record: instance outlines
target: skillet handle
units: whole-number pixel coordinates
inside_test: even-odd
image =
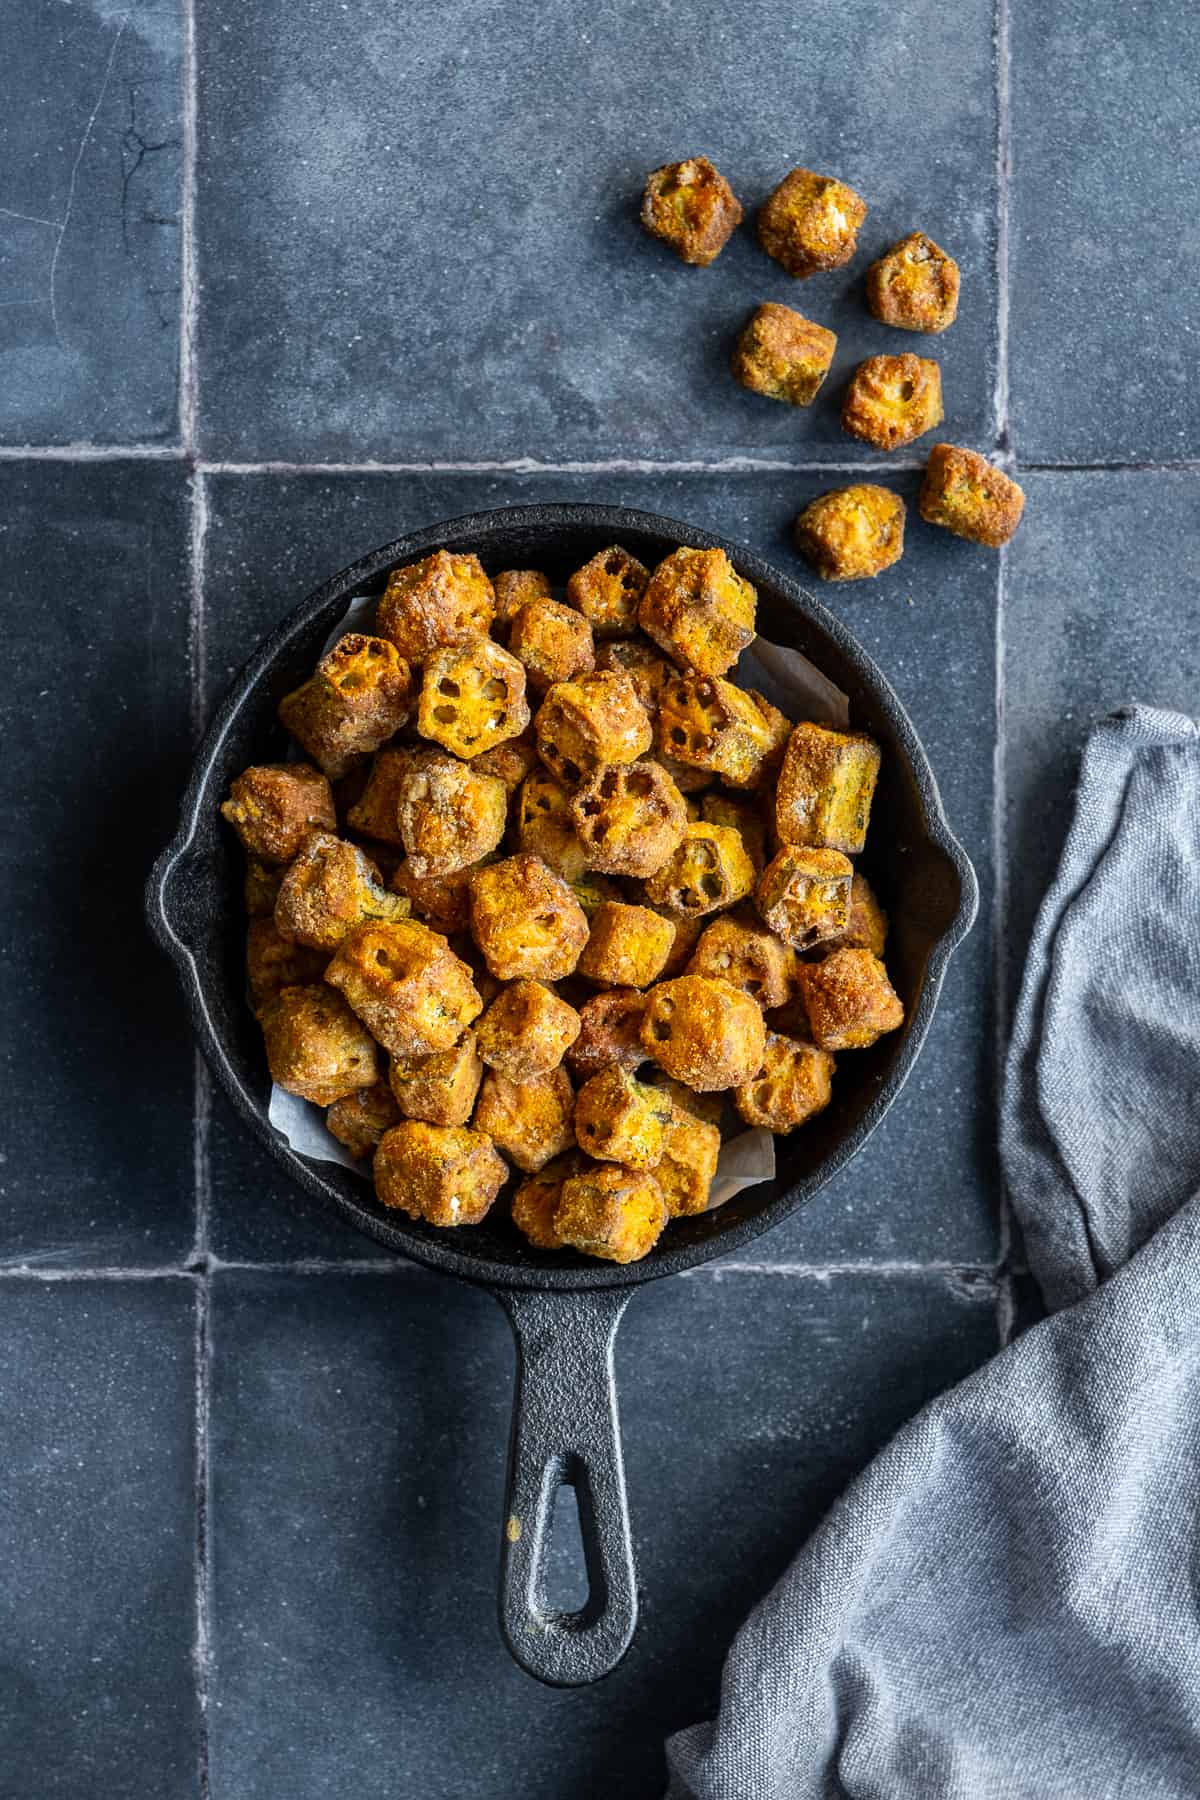
[[[507,1482],[499,1597],[501,1630],[512,1656],[530,1675],[553,1686],[577,1686],[598,1680],[616,1667],[631,1642],[638,1616],[636,1578],[620,1437],[613,1356],[616,1332],[632,1289],[620,1288],[569,1292],[503,1290],[497,1294],[513,1328],[517,1352],[517,1376]],[[576,1491],[589,1589],[585,1605],[575,1613],[552,1612],[544,1603],[543,1572],[557,1490],[565,1483]]]

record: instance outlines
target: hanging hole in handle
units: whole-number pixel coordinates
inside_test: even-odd
[[[570,1459],[556,1472],[557,1484],[551,1500],[547,1538],[536,1580],[538,1609],[561,1620],[577,1620],[591,1613],[592,1583],[582,1526],[581,1505],[576,1467]]]

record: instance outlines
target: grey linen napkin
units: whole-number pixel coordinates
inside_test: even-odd
[[[1136,707],[1097,726],[1085,750],[1075,814],[1058,875],[1038,915],[1013,1032],[1000,1132],[1006,1182],[1051,1316],[913,1420],[852,1485],[737,1637],[726,1664],[719,1717],[669,1741],[670,1800],[1197,1800],[1200,1777],[1200,725],[1184,717]]]

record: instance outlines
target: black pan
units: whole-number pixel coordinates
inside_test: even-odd
[[[499,1618],[510,1652],[536,1678],[564,1687],[594,1681],[614,1668],[632,1640],[638,1603],[619,1431],[612,1351],[616,1329],[634,1286],[736,1251],[800,1207],[859,1150],[901,1090],[928,1028],[950,954],[969,929],[978,903],[975,872],[945,823],[933,774],[908,716],[887,681],[839,621],[801,588],[750,552],[681,522],[622,508],[557,505],[520,507],[461,518],[416,532],[367,555],[317,590],[273,632],[234,680],[203,739],[184,801],[179,833],[154,867],[146,896],[151,929],[178,969],[201,1046],[218,1081],[246,1123],[301,1186],[337,1209],[349,1224],[407,1257],[490,1289],[507,1312],[516,1340],[518,1369],[502,1545]],[[777,1142],[777,1175],[713,1212],[674,1222],[646,1260],[630,1268],[530,1248],[498,1210],[480,1226],[443,1232],[383,1211],[362,1178],[294,1153],[267,1122],[269,1082],[260,1036],[245,1001],[241,852],[217,812],[232,778],[249,763],[280,759],[286,745],[275,711],[280,697],[304,679],[352,595],[381,591],[388,571],[441,545],[477,553],[490,573],[505,567],[540,567],[556,582],[614,541],[651,566],[679,544],[722,547],[759,592],[759,632],[802,651],[850,696],[852,723],[880,740],[885,756],[864,866],[892,917],[888,967],[907,1010],[905,1027],[868,1051],[840,1058],[831,1106],[800,1132]],[[542,1568],[556,1492],[564,1482],[576,1489],[591,1592],[582,1610],[565,1616],[543,1604]]]

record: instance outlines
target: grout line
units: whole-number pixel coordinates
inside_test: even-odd
[[[822,1264],[737,1262],[731,1260],[698,1267],[681,1273],[681,1278],[705,1278],[718,1279],[727,1274],[781,1277],[822,1282],[837,1278],[936,1276],[950,1280],[983,1292],[996,1285],[1002,1274],[1000,1266],[968,1265],[939,1261],[855,1262]]]
[[[209,1272],[209,1228],[211,1197],[210,1143],[213,1093],[212,1080],[202,1054],[197,1047],[193,1053],[193,1173],[195,1240],[189,1269],[204,1276]]]
[[[198,1714],[198,1779],[200,1800],[208,1800],[210,1792],[209,1771],[209,1730],[211,1655],[209,1510],[210,1496],[211,1329],[210,1300],[207,1280],[197,1282],[195,1316],[195,1406],[194,1427],[196,1502],[194,1561],[195,1597],[195,1630],[193,1658]]]
[[[198,745],[203,733],[207,710],[206,695],[207,675],[206,616],[204,584],[209,511],[206,474],[198,467],[194,467],[191,476],[191,503],[189,549],[189,603],[188,626],[190,681],[190,707],[193,744]]]
[[[995,433],[1001,455],[1011,455],[1009,371],[1010,307],[1010,187],[1012,167],[1011,120],[1011,42],[1009,0],[995,0],[996,144],[997,224],[995,269],[997,285],[997,360],[994,399]]]
[[[159,1266],[43,1268],[28,1263],[0,1265],[0,1279],[51,1282],[186,1280],[207,1291],[209,1276],[224,1273],[278,1274],[298,1276],[342,1275],[419,1276],[438,1274],[415,1260],[398,1255],[385,1258],[302,1258],[276,1261],[226,1260],[202,1250],[185,1264]],[[1002,1273],[1001,1268],[979,1264],[903,1261],[890,1262],[796,1263],[740,1262],[730,1260],[683,1271],[681,1278],[717,1278],[729,1275],[762,1275],[821,1281],[846,1277],[938,1276],[983,1289],[996,1284]]]
[[[0,445],[0,461],[67,462],[115,462],[153,459],[180,460],[186,455],[183,446],[176,443],[163,444],[137,443],[125,445],[76,442],[63,445]]]
[[[185,1265],[141,1266],[118,1267],[81,1265],[58,1268],[41,1266],[27,1262],[9,1261],[0,1266],[0,1280],[28,1280],[48,1284],[95,1281],[104,1282],[173,1280],[196,1281],[196,1271]]]
[[[1163,474],[1200,472],[1200,458],[1183,458],[1178,460],[1161,462],[1140,461],[1078,462],[1033,462],[1018,464],[1022,472],[1060,474],[1107,473]]]
[[[509,460],[391,462],[368,460],[362,462],[204,461],[200,465],[207,474],[232,475],[453,474],[734,474],[762,472],[808,474],[920,471],[926,460],[915,458],[824,463],[738,456],[713,460],[661,461],[628,458],[551,462],[528,456]]]
[[[198,70],[196,9],[195,0],[182,0],[183,42],[181,116],[182,147],[180,205],[181,250],[180,332],[178,378],[178,417],[180,438],[186,454],[195,451],[198,395],[196,367],[196,344],[199,298],[195,220],[198,149]]]

